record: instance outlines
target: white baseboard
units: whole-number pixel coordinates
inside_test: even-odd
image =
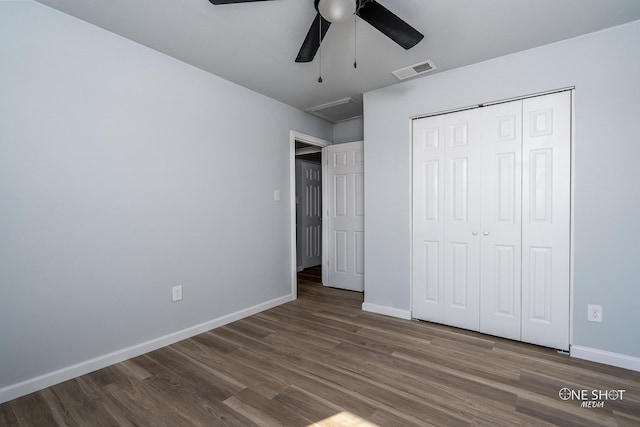
[[[587,360],[627,369],[640,372],[640,358],[598,349],[574,345],[571,345],[570,352],[571,357]]]
[[[277,298],[209,321],[157,338],[120,350],[78,363],[74,365],[11,385],[0,388],[0,404],[77,377],[138,356],[205,332],[296,299],[292,294],[283,297]]]
[[[407,310],[403,310],[390,307],[373,304],[364,302],[362,305],[362,310],[365,311],[381,314],[398,318],[409,320],[411,319],[411,311]]]

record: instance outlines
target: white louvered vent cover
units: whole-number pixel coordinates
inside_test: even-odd
[[[437,68],[431,60],[427,60],[420,63],[409,66],[392,72],[396,78],[400,80],[404,80],[409,78],[435,70]]]

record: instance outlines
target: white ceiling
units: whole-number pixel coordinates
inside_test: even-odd
[[[295,57],[316,14],[312,0],[278,0],[214,6],[207,0],[37,0],[45,4],[263,94],[303,110],[349,97],[361,100],[362,93],[397,83],[392,71],[429,59],[435,63],[437,70],[417,78],[425,78],[436,73],[640,19],[640,0],[377,0],[383,5],[424,34],[425,38],[411,50],[406,51],[362,20],[357,19],[357,69],[353,69],[354,51],[354,22],[332,25],[322,45],[322,83],[318,83],[319,63],[317,54],[313,63],[294,63]],[[593,61],[596,67],[598,59],[596,54]]]

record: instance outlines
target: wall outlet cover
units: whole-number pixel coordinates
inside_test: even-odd
[[[588,321],[602,323],[602,306],[598,305],[589,304],[588,307]]]

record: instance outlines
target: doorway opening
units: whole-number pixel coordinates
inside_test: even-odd
[[[322,156],[319,147],[314,147],[296,141],[297,151],[305,150],[304,154],[296,154],[295,164],[296,172],[296,270],[299,272],[305,269],[322,265],[322,184]],[[309,153],[305,152],[311,147],[314,152]]]
[[[331,142],[296,132],[291,130],[290,137],[291,176],[290,181],[291,197],[291,268],[292,296],[297,299],[297,291],[299,274],[307,269],[310,276],[323,283],[322,278],[324,274],[322,267],[327,259],[325,231],[322,226],[323,213],[322,208],[325,204],[324,187],[323,183],[324,173],[323,148],[329,146]]]

